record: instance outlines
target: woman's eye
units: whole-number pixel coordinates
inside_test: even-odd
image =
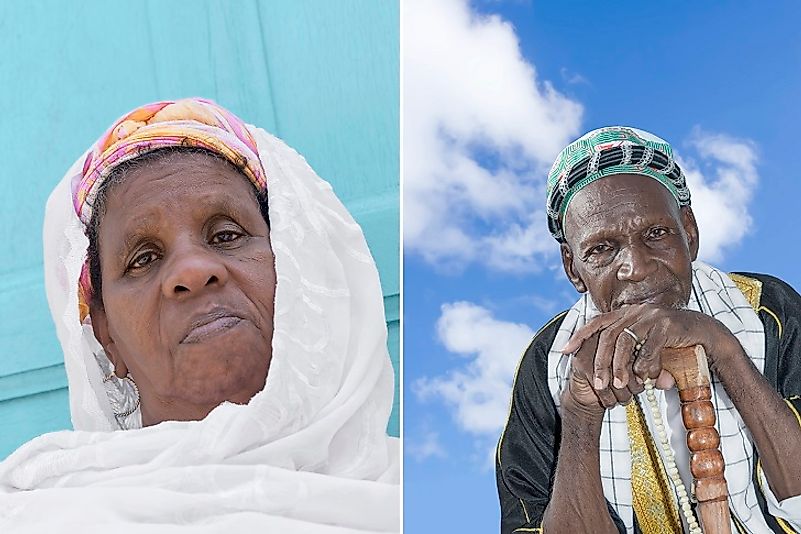
[[[146,251],[135,256],[128,266],[128,271],[133,270],[140,269],[145,267],[157,259],[156,253],[152,251]]]
[[[232,242],[242,237],[242,234],[239,232],[228,230],[215,233],[212,238],[212,243],[216,244]]]

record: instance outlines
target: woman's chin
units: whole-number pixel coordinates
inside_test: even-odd
[[[258,380],[251,376],[237,382],[216,380],[211,377],[206,378],[208,387],[201,390],[197,389],[180,389],[180,384],[171,391],[169,396],[162,397],[168,402],[161,403],[163,409],[150,411],[146,407],[149,403],[143,399],[143,426],[149,426],[164,421],[198,421],[203,419],[218,406],[226,402],[242,405],[248,404],[252,398],[262,390],[266,379],[266,374],[264,379]]]
[[[193,345],[190,351],[183,351],[179,354],[173,383],[166,387],[166,393],[178,403],[215,407],[225,401],[241,404],[245,404],[264,387],[270,362],[270,348],[254,344],[233,343],[229,342],[221,344],[209,342]]]

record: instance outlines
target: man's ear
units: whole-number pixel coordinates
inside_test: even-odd
[[[103,348],[107,356],[114,366],[114,374],[119,378],[123,378],[128,375],[128,368],[120,356],[109,331],[108,321],[106,313],[103,307],[98,305],[94,305],[90,307],[90,315],[94,334]]]
[[[686,206],[681,208],[682,222],[683,227],[687,236],[690,255],[692,261],[696,261],[699,248],[699,233],[695,217],[691,207]]]
[[[573,261],[573,254],[568,244],[563,242],[560,246],[560,251],[564,270],[567,277],[579,293],[586,293],[587,288],[581,277],[576,270]]]

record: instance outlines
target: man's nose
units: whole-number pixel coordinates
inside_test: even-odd
[[[200,245],[184,244],[174,250],[167,264],[167,273],[163,280],[162,289],[164,296],[171,298],[185,298],[197,294],[210,287],[223,285],[228,282],[229,273],[221,258],[213,251]]]
[[[656,264],[652,256],[646,246],[638,244],[631,244],[620,251],[620,262],[617,273],[618,280],[640,282],[656,271]]]

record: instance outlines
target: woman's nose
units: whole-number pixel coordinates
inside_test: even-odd
[[[617,273],[618,280],[640,282],[656,271],[656,264],[648,250],[647,247],[633,244],[620,251],[620,262]]]
[[[226,267],[219,257],[212,251],[200,246],[194,246],[186,245],[174,251],[167,265],[167,273],[163,280],[162,289],[164,296],[171,298],[182,298],[197,294],[210,287],[221,286],[227,283],[229,274]]]

